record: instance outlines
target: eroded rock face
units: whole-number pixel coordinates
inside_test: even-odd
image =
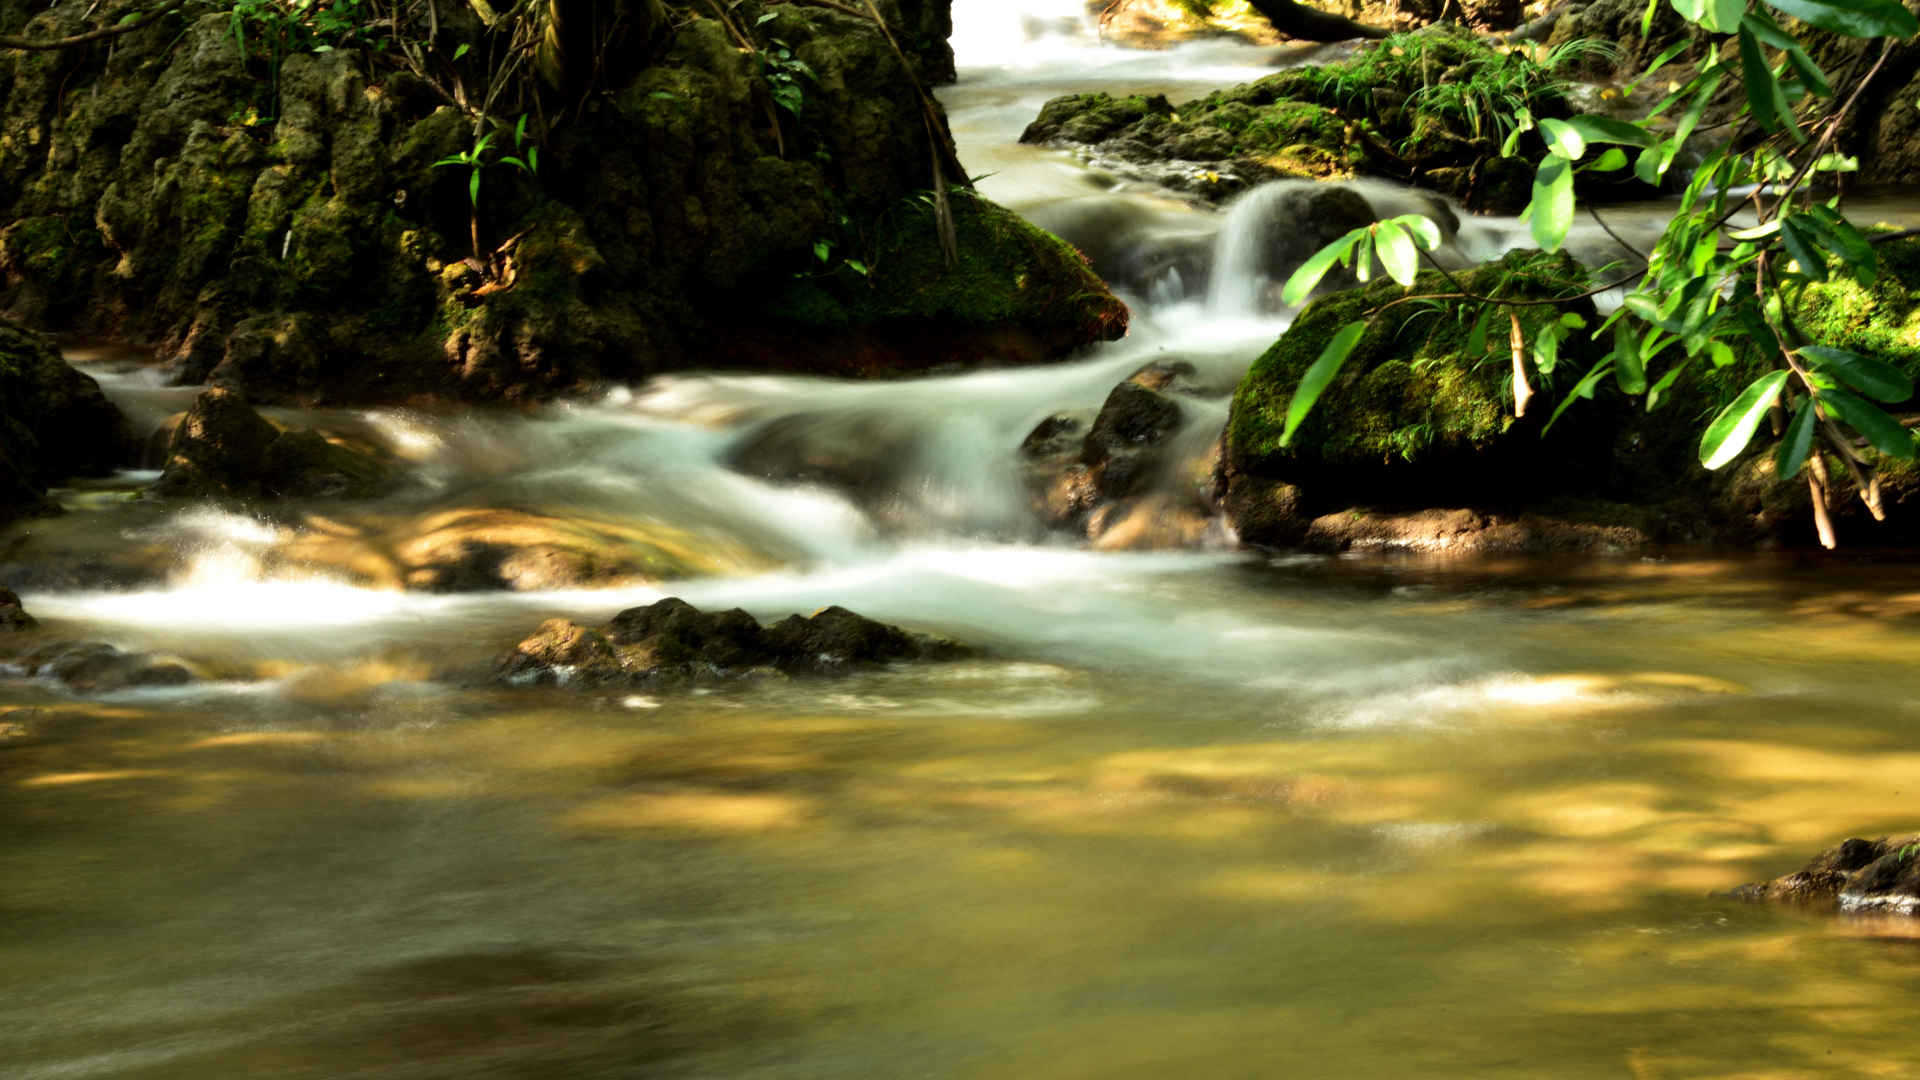
[[[316,431],[304,430],[281,431],[251,408],[238,392],[215,386],[201,393],[175,428],[168,444],[163,472],[150,491],[161,497],[370,497],[390,490],[400,482],[395,470],[368,451],[334,443]]]
[[[565,619],[550,619],[496,663],[492,678],[511,685],[623,686],[668,688],[751,677],[828,675],[873,668],[901,661],[955,659],[971,653],[966,647],[946,639],[910,633],[834,605],[805,618],[795,615],[766,628],[741,609],[706,613],[677,598],[667,598],[649,606],[621,611],[605,628],[591,629]]]
[[[1784,902],[1813,907],[1828,907],[1853,911],[1881,911],[1910,915],[1920,913],[1920,833],[1874,839],[1850,838],[1814,856],[1802,869],[1773,880],[1739,887],[1732,895],[1752,901]]]
[[[93,379],[66,364],[48,338],[0,318],[0,524],[21,516],[52,510],[44,495],[49,484],[73,475],[102,475],[131,459],[133,448],[119,410],[108,401]]]

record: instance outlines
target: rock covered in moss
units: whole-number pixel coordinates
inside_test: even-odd
[[[880,0],[905,57],[869,19],[827,8],[749,1],[728,9],[731,31],[707,8],[674,3],[603,56],[594,92],[528,110],[541,156],[538,171],[505,167],[514,120],[492,133],[476,211],[468,199],[472,169],[439,164],[474,148],[473,119],[386,54],[346,48],[290,55],[272,67],[236,47],[227,13],[171,14],[104,47],[6,56],[0,144],[0,302],[42,324],[153,342],[186,383],[220,381],[263,403],[545,398],[588,382],[710,364],[723,335],[747,342],[729,355],[774,367],[762,343],[791,328],[766,309],[799,276],[818,273],[822,245],[850,254],[899,216],[899,204],[935,184],[929,161],[948,137],[935,109],[931,134],[914,85],[951,75],[943,0]],[[1009,290],[1018,326],[999,359],[1048,359],[1111,332],[1116,304],[1098,312],[1069,298],[1105,290],[1071,262],[1037,250],[1022,275],[973,276],[949,289],[911,281],[925,301],[914,330],[883,333],[862,369],[893,370],[993,356],[987,334],[942,336],[977,325],[995,290]],[[476,85],[488,49],[474,17],[442,11],[439,58]],[[79,32],[123,9],[63,1],[32,17],[41,37]],[[806,65],[792,110],[769,107],[769,77],[782,50],[789,75]],[[811,353],[803,341],[779,358],[788,370],[839,360],[838,341]],[[756,48],[743,50],[733,34],[744,26]],[[0,11],[12,32],[26,10]],[[1016,257],[989,242],[986,258]],[[567,120],[540,132],[540,115]]]
[[[493,679],[510,685],[627,686],[673,687],[763,675],[827,675],[867,669],[904,661],[957,659],[972,651],[950,640],[910,633],[834,605],[805,618],[795,615],[766,627],[740,609],[706,613],[679,599],[669,597],[649,606],[620,611],[605,628],[591,629],[565,619],[550,619],[496,662]]]
[[[1769,881],[1746,885],[1734,890],[1733,896],[1752,901],[1783,902],[1799,905],[1857,911],[1881,911],[1909,915],[1920,913],[1920,833],[1874,839],[1850,838],[1818,854],[1797,871]]]
[[[783,366],[780,355],[802,352],[810,369],[845,375],[891,374],[918,371],[945,364],[993,365],[1037,362],[1061,357],[1084,345],[1118,338],[1126,332],[1129,315],[1076,249],[1003,207],[957,190],[950,199],[956,234],[956,257],[949,263],[940,240],[931,198],[914,197],[896,206],[868,245],[846,253],[847,259],[824,274],[796,280],[777,294],[768,328],[720,335],[709,357],[722,363],[756,367]]]
[[[47,485],[70,476],[100,475],[131,459],[132,445],[119,410],[108,401],[95,380],[66,364],[48,338],[0,318],[0,524],[20,515],[51,509],[44,497]]]
[[[1363,175],[1388,176],[1455,195],[1473,208],[1511,212],[1526,204],[1532,168],[1524,162],[1540,149],[1534,135],[1523,136],[1520,158],[1501,154],[1507,131],[1499,122],[1521,98],[1536,117],[1564,116],[1570,109],[1551,73],[1521,53],[1503,53],[1465,30],[1438,25],[1362,47],[1342,62],[1297,67],[1175,106],[1162,96],[1068,95],[1050,100],[1022,136],[1022,142],[1086,146],[1099,160],[1209,199],[1220,199],[1259,182],[1283,178],[1337,179]]]
[[[398,482],[395,471],[369,451],[333,442],[312,430],[282,431],[253,410],[239,393],[219,386],[203,391],[172,432],[162,473],[149,490],[161,497],[367,497],[388,491]]]

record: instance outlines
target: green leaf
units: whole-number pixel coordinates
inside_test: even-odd
[[[1808,92],[1820,97],[1833,97],[1833,89],[1825,74],[1804,50],[1797,45],[1784,51],[1789,64],[1798,76]]]
[[[1670,0],[1672,8],[1684,18],[1719,33],[1729,33],[1737,26],[1745,5],[1744,0]]]
[[[831,248],[831,242],[822,238],[814,242],[812,248],[817,260],[821,262],[826,262],[830,256]]]
[[[1733,231],[1729,233],[1730,238],[1742,241],[1762,239],[1773,234],[1781,228],[1781,219],[1775,218],[1763,224],[1750,228]]]
[[[470,174],[469,192],[472,205],[477,209],[481,180],[481,170],[475,167]]]
[[[1845,36],[1863,38],[1888,36],[1906,38],[1920,31],[1920,20],[1896,0],[1765,0],[1768,6],[1822,29]]]
[[[1784,219],[1781,237],[1788,253],[1799,266],[1799,273],[1814,281],[1823,282],[1828,279],[1827,256],[1817,245],[1817,241],[1807,226],[1798,216]]]
[[[1559,346],[1567,331],[1565,327],[1557,323],[1551,323],[1542,327],[1535,337],[1531,353],[1535,368],[1544,377],[1549,377],[1557,366]]]
[[[762,25],[777,18],[778,12],[768,12],[758,17],[755,21],[756,26]]]
[[[1571,123],[1551,118],[1542,118],[1539,122],[1540,131],[1550,150],[1570,160],[1577,160],[1584,155],[1586,148],[1586,139]]]
[[[1443,239],[1440,229],[1431,219],[1419,214],[1405,214],[1387,220],[1391,223],[1407,230],[1420,247],[1428,251],[1436,250],[1441,244]]]
[[[456,47],[452,57],[453,61],[457,62],[470,51],[471,47],[470,43],[463,43]]]
[[[1655,15],[1659,0],[1647,0],[1647,4],[1644,10],[1641,23],[1641,35],[1644,40],[1650,33],[1651,24]]]
[[[1832,372],[1835,377],[1861,393],[1883,402],[1898,403],[1908,400],[1914,394],[1914,383],[1911,377],[1890,364],[1840,348],[1823,346],[1803,346],[1796,352],[1818,367]]]
[[[1684,365],[1676,365],[1668,370],[1647,392],[1646,409],[1649,413],[1658,406],[1666,391],[1677,379],[1685,369]]]
[[[1565,123],[1578,132],[1587,143],[1610,143],[1635,146],[1647,146],[1657,141],[1657,136],[1641,126],[1611,117],[1595,114],[1585,114],[1572,117]]]
[[[1384,269],[1393,280],[1404,287],[1413,284],[1418,268],[1418,254],[1413,241],[1407,232],[1391,221],[1381,221],[1374,226],[1375,250]]]
[[[1494,305],[1483,303],[1469,331],[1464,351],[1466,357],[1476,359],[1484,355],[1487,349],[1489,324],[1492,316],[1497,309]]]
[[[1776,79],[1760,50],[1760,45],[1752,32],[1742,26],[1738,36],[1743,78],[1749,106],[1755,121],[1763,131],[1771,132],[1779,130],[1783,123],[1792,123],[1790,110],[1784,107],[1784,97]]]
[[[1306,260],[1289,278],[1282,291],[1282,303],[1290,306],[1299,304],[1308,296],[1334,264],[1347,256],[1366,230],[1361,228],[1350,231],[1344,236],[1328,244]]]
[[[849,269],[862,276],[869,276],[871,272],[870,268],[861,260],[849,258],[845,260],[845,264]]]
[[[1785,384],[1789,374],[1782,369],[1764,375],[1750,383],[1737,398],[1717,415],[1704,432],[1699,449],[1699,456],[1703,466],[1710,470],[1718,469],[1733,460],[1746,448],[1759,424]]]
[[[1532,198],[1529,204],[1531,232],[1536,242],[1546,252],[1558,251],[1570,227],[1574,209],[1573,172],[1570,159],[1557,153],[1549,153],[1538,168],[1532,189]]]
[[[1597,172],[1610,172],[1618,170],[1627,165],[1628,159],[1625,152],[1618,147],[1608,147],[1599,157],[1589,164],[1588,169]]]
[[[1758,10],[1752,10],[1745,13],[1741,20],[1741,26],[1751,31],[1760,42],[1773,48],[1784,51],[1798,47],[1799,42],[1766,13]]]
[[[1373,246],[1374,248],[1371,226],[1362,229],[1355,246],[1353,268],[1355,279],[1358,283],[1364,284],[1370,281],[1372,276]]]
[[[1288,413],[1280,440],[1280,446],[1289,446],[1298,426],[1308,415],[1321,394],[1336,376],[1360,339],[1367,326],[1366,321],[1356,321],[1343,326],[1328,343],[1316,360],[1302,376],[1289,404]]]
[[[1624,325],[1617,324],[1614,331],[1613,366],[1617,383],[1623,392],[1636,395],[1646,392],[1647,386],[1645,365],[1638,355],[1638,348],[1632,334]]]
[[[1916,448],[1913,433],[1877,406],[1845,390],[1834,388],[1819,390],[1820,401],[1849,426],[1862,435],[1880,452],[1897,458],[1914,459]]]
[[[1776,478],[1784,480],[1794,477],[1805,464],[1811,449],[1816,417],[1812,397],[1801,399],[1775,453]]]

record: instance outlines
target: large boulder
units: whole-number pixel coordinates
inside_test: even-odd
[[[0,285],[0,306],[44,326],[153,342],[184,383],[222,382],[261,404],[542,399],[591,382],[716,363],[851,373],[911,371],[942,364],[1049,360],[1123,330],[1125,312],[1070,250],[969,197],[955,199],[959,260],[945,263],[922,192],[965,181],[938,108],[919,88],[952,75],[946,0],[879,0],[892,36],[848,9],[746,0],[725,10],[677,1],[631,7],[639,20],[620,43],[557,78],[559,89],[518,86],[524,138],[510,114],[490,133],[447,101],[458,92],[403,70],[394,50],[301,52],[276,60],[237,47],[227,12],[172,13],[98,48],[8,54],[0,69]],[[486,85],[485,58],[505,51],[461,4],[443,11],[428,78]],[[60,37],[111,22],[138,3],[60,1],[0,8],[0,30]],[[478,167],[446,165],[490,138]],[[796,300],[795,281],[820,287]]]
[[[37,621],[25,611],[17,595],[5,587],[0,587],[0,633],[9,633],[32,629],[37,625]]]
[[[0,525],[15,517],[52,509],[44,497],[48,485],[72,475],[103,475],[131,458],[132,445],[119,410],[107,400],[93,379],[66,364],[48,338],[0,318]]]
[[[589,628],[564,619],[550,619],[496,662],[492,679],[510,685],[673,687],[770,675],[829,675],[871,669],[903,661],[956,659],[972,651],[950,640],[908,632],[833,605],[808,617],[794,615],[766,628],[741,609],[707,613],[671,596],[652,605],[621,611],[603,628]]]

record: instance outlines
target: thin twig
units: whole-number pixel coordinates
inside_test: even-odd
[[[7,49],[27,51],[54,51],[111,38],[142,29],[164,17],[180,10],[179,4],[156,11],[137,21],[99,29],[59,39],[43,39],[29,38],[12,35],[0,35],[0,49]]]

